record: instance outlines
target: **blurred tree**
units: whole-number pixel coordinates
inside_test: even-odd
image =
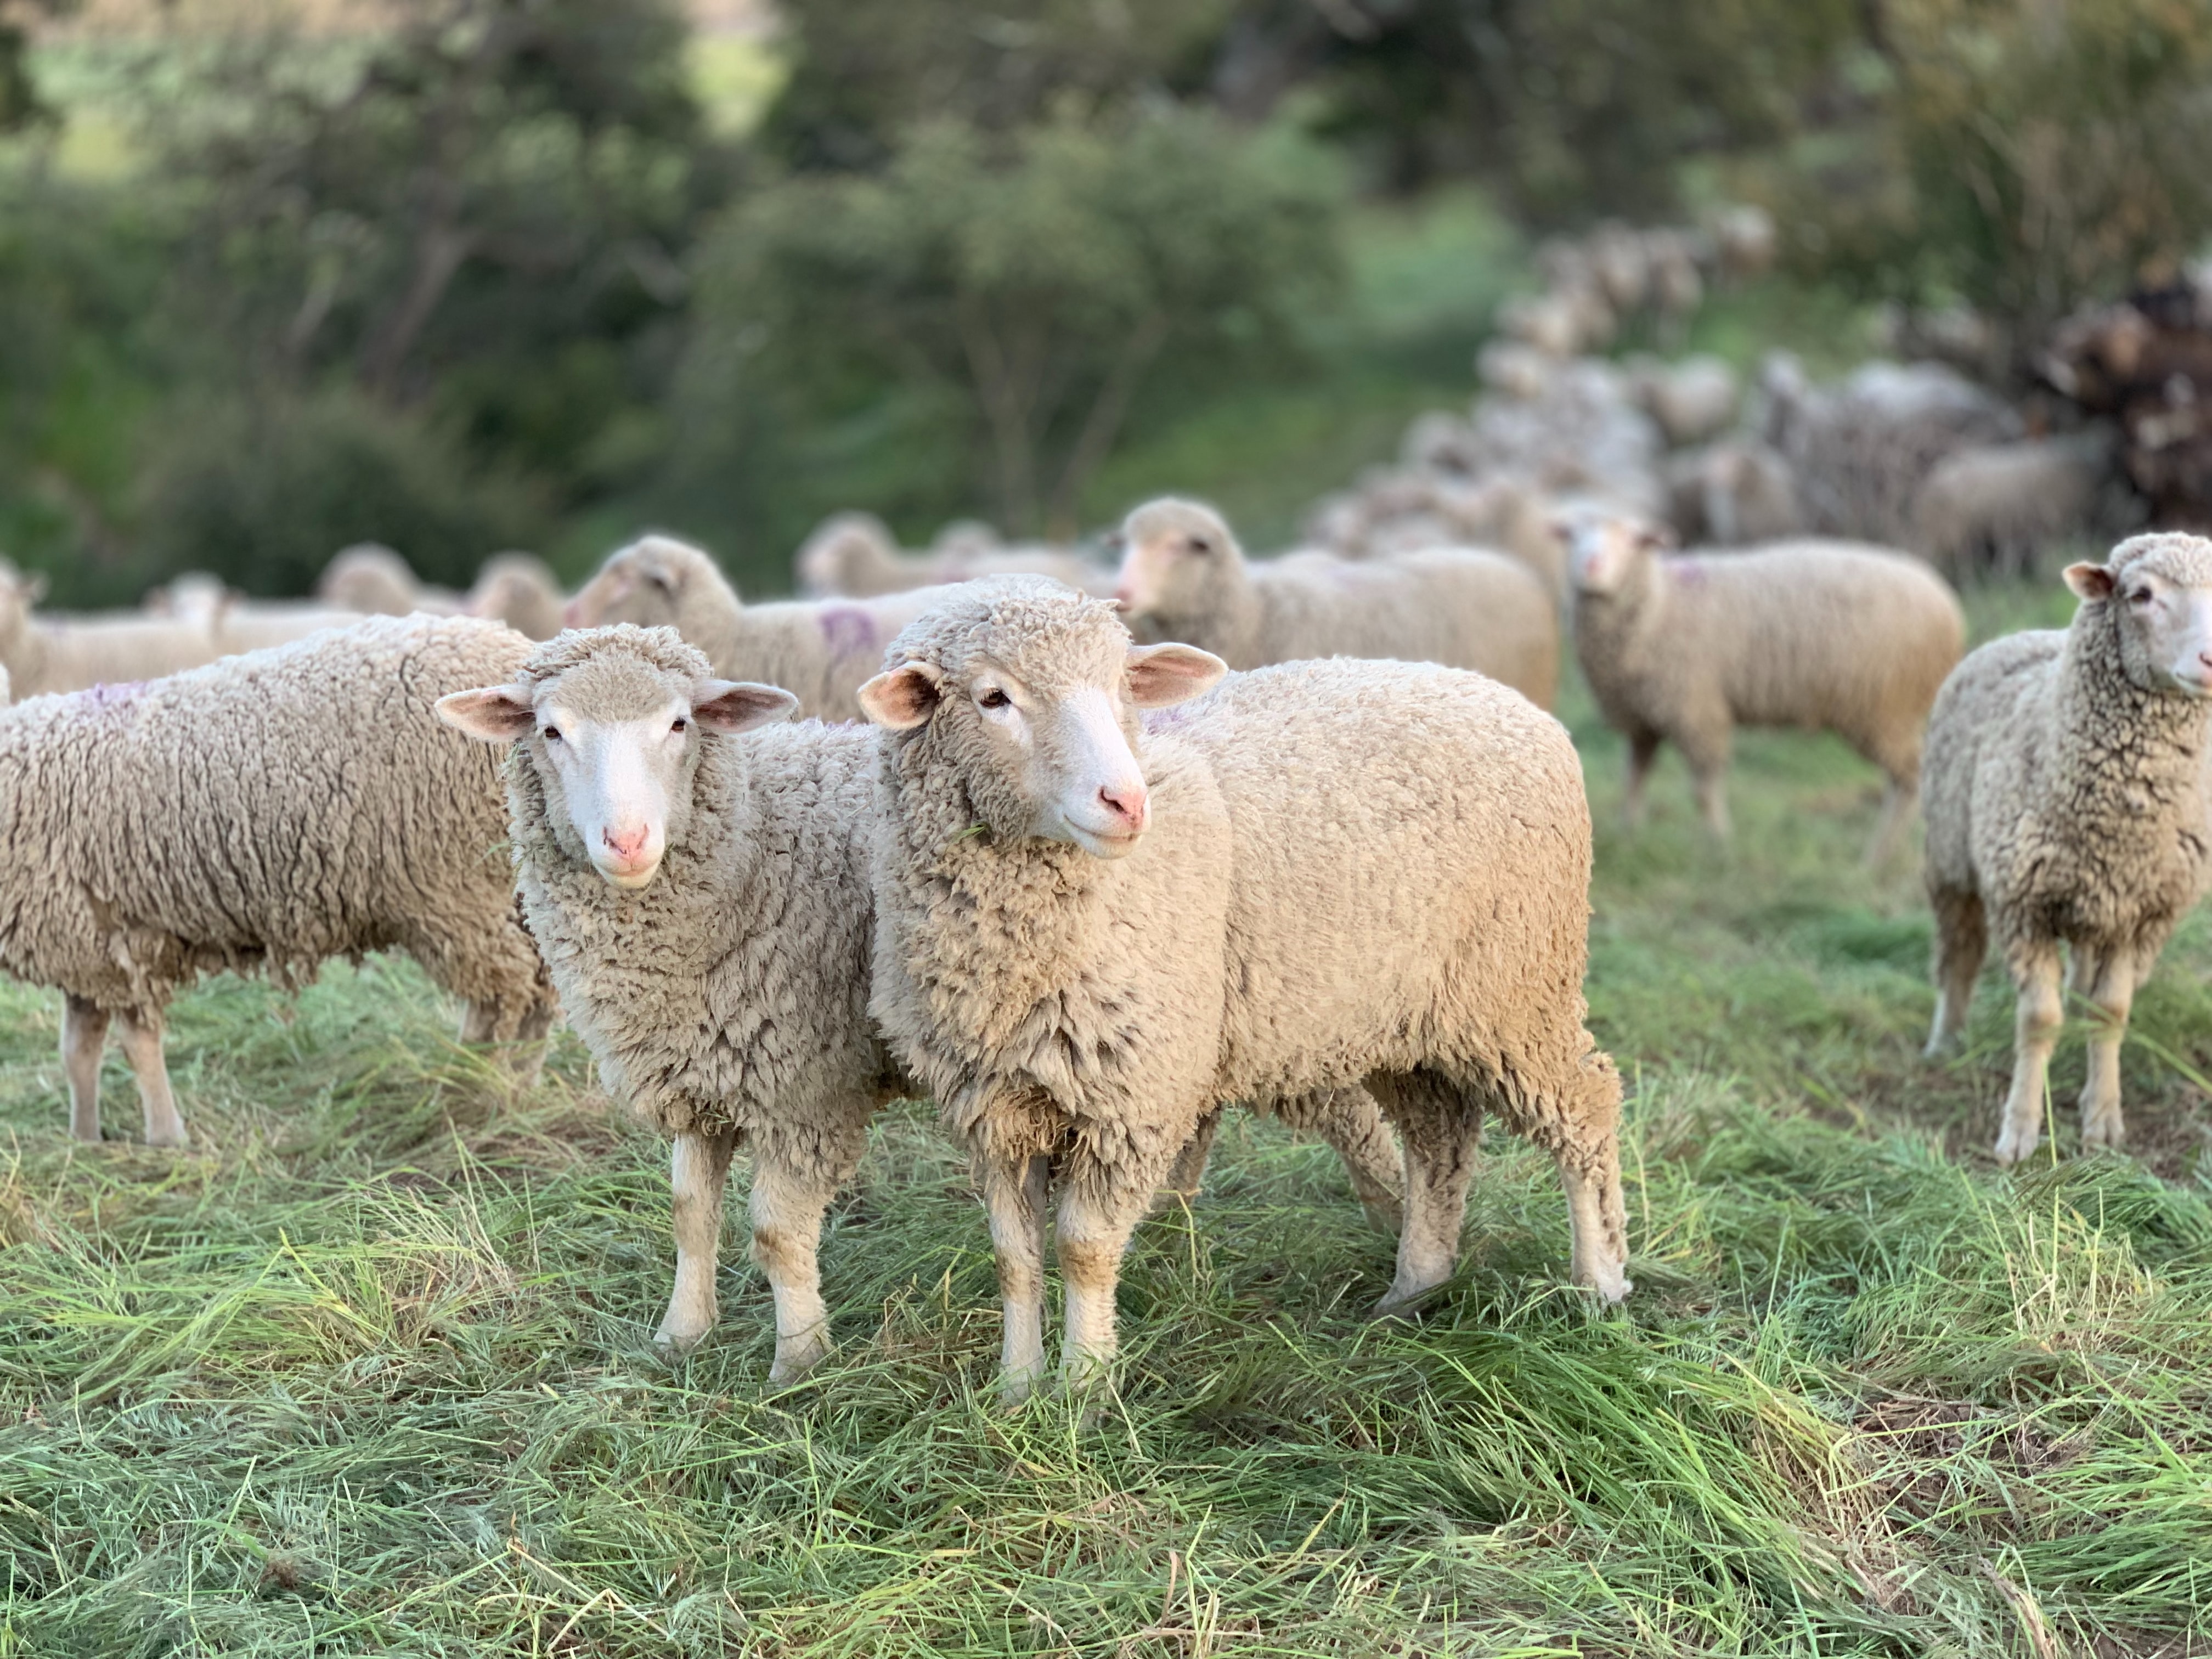
[[[1065,118],[997,137],[949,119],[915,128],[881,176],[800,175],[760,193],[737,212],[714,252],[701,325],[707,339],[739,345],[738,359],[710,356],[726,395],[767,401],[784,417],[757,427],[819,425],[890,401],[957,422],[968,479],[985,482],[1002,522],[1015,531],[1069,532],[1081,487],[1110,452],[1139,392],[1285,341],[1296,306],[1339,279],[1334,170],[1280,141],[1238,137],[1208,115],[1160,108],[1097,122]]]
[[[0,133],[14,132],[39,120],[51,118],[52,112],[40,99],[29,70],[30,27],[35,19],[59,17],[77,9],[78,0],[0,0]]]

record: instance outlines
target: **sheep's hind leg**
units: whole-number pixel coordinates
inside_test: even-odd
[[[1892,856],[1918,802],[1917,781],[1905,781],[1892,774],[1886,787],[1882,808],[1863,859],[1868,868],[1875,871],[1885,866]]]
[[[1640,828],[1645,817],[1646,791],[1661,740],[1656,732],[1641,732],[1630,734],[1626,765],[1623,800],[1623,820],[1631,831]]]
[[[1923,1056],[1933,1060],[1952,1048],[1962,1035],[1987,947],[1986,915],[1980,896],[1968,891],[1946,890],[1930,894],[1935,921],[1933,972],[1937,996],[1933,1024]]]
[[[1588,1168],[1582,1168],[1563,1151],[1558,1156],[1559,1169],[1568,1202],[1571,1241],[1571,1273],[1574,1283],[1595,1290],[1608,1304],[1618,1304],[1633,1291],[1633,1283],[1626,1277],[1626,1204],[1620,1174],[1617,1139],[1609,1134]]]
[[[787,1156],[781,1143],[757,1142],[749,1205],[751,1225],[750,1255],[769,1282],[775,1305],[776,1346],[769,1381],[778,1387],[795,1382],[830,1352],[830,1344],[827,1314],[819,1289],[819,1241],[827,1209],[836,1193],[855,1168],[865,1143],[865,1125],[854,1125],[839,1139],[829,1158]]]
[[[1104,1378],[1117,1352],[1116,1301],[1120,1264],[1137,1222],[1142,1218],[1162,1172],[1158,1164],[1152,1168],[1093,1169],[1065,1176],[1056,1220],[1056,1244],[1064,1294],[1061,1377],[1064,1387],[1079,1391]]]
[[[1191,1136],[1178,1152],[1174,1164],[1152,1201],[1155,1211],[1171,1200],[1187,1204],[1197,1198],[1201,1191],[1212,1148],[1220,1124],[1223,1109],[1217,1109],[1200,1119]]]
[[[1405,1310],[1449,1279],[1456,1265],[1467,1194],[1474,1170],[1483,1116],[1479,1096],[1426,1069],[1409,1073],[1376,1073],[1367,1085],[1400,1133],[1405,1164],[1405,1218],[1401,1232],[1395,1277],[1375,1312],[1385,1315]]]
[[[125,1011],[118,1018],[120,1042],[136,1078],[142,1101],[145,1141],[149,1146],[183,1149],[189,1145],[189,1137],[176,1106],[165,1061],[163,1020],[159,1011]]]
[[[1717,732],[1708,728],[1677,740],[1691,769],[1699,811],[1712,835],[1725,843],[1733,832],[1727,799],[1726,783],[1730,756],[1730,732],[1723,726]]]
[[[97,1143],[100,1139],[99,1109],[99,1073],[110,1017],[107,1012],[82,999],[66,995],[60,1046],[70,1102],[70,1130],[75,1139]]]
[[[2063,1024],[2058,955],[2055,943],[2041,942],[2018,948],[2011,965],[2018,995],[2014,1073],[1995,1155],[1999,1164],[2010,1165],[2033,1153],[2039,1142],[2045,1107],[2048,1066]]]
[[[1023,1158],[979,1158],[981,1182],[994,1246],[1002,1299],[1003,1320],[1000,1384],[1003,1396],[1010,1405],[1024,1400],[1046,1380],[1047,1364],[1043,1344],[1043,1219],[1051,1160],[1042,1154]]]
[[[2083,1148],[2120,1146],[2125,1136],[2121,1103],[2120,1055],[2137,975],[2134,957],[2126,951],[2094,951],[2076,948],[2071,963],[2073,987],[2094,1009],[2094,1021],[2088,1040],[2087,1076],[2079,1101]]]
[[[1370,1224],[1388,1233],[1403,1231],[1403,1157],[1373,1095],[1362,1086],[1317,1090],[1280,1103],[1277,1114],[1292,1128],[1317,1136],[1336,1151]]]
[[[661,1347],[680,1353],[693,1347],[712,1329],[718,1318],[716,1268],[727,1173],[736,1139],[735,1128],[682,1133],[676,1137],[672,1155],[672,1226],[677,1254],[674,1285],[670,1303],[654,1339]]]

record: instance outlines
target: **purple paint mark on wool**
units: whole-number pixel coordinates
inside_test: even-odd
[[[1174,728],[1184,723],[1188,718],[1188,710],[1179,704],[1144,711],[1141,719],[1141,729],[1147,733]]]
[[[124,707],[135,701],[146,690],[148,683],[143,680],[130,682],[101,682],[73,695],[82,706],[96,709],[106,709]]]
[[[1666,567],[1675,581],[1686,587],[1695,587],[1707,580],[1708,573],[1702,561],[1693,557],[1677,557],[1666,560]]]
[[[818,616],[818,625],[834,657],[874,650],[878,643],[874,620],[866,611],[854,606],[838,606],[824,609]]]

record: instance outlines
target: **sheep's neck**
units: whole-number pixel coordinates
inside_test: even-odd
[[[1583,650],[1632,673],[1644,667],[1642,644],[1660,635],[1669,595],[1669,585],[1663,566],[1655,557],[1640,558],[1620,586],[1609,594],[1577,595],[1576,624],[1582,635]]]
[[[1162,613],[1153,617],[1154,629],[1162,638],[1193,645],[1221,657],[1234,670],[1246,670],[1261,666],[1260,649],[1266,606],[1263,589],[1249,564],[1237,552],[1227,551],[1213,556],[1222,560],[1205,613],[1183,616]]]
[[[2053,700],[2057,729],[2049,775],[2124,780],[2120,787],[2057,788],[2048,792],[2048,803],[2110,848],[2148,838],[2163,846],[2178,832],[2195,838],[2201,858],[2205,828],[2204,762],[2212,702],[2138,685],[2126,672],[2115,620],[2105,609],[2085,606],[2069,635]]]

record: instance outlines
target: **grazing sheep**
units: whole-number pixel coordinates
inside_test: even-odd
[[[1915,502],[1916,547],[1954,577],[1983,571],[2016,574],[2026,572],[2046,547],[2087,532],[2095,518],[2103,486],[2112,474],[2111,446],[2100,434],[2083,438],[2051,439],[1962,449],[1947,456],[1928,476]]]
[[[801,714],[834,721],[858,719],[857,689],[878,666],[884,643],[948,589],[911,589],[866,599],[807,601],[744,605],[708,553],[682,542],[654,534],[617,550],[568,604],[565,617],[570,627],[594,627],[623,621],[644,627],[669,626],[706,653],[717,673],[779,685],[796,695]]]
[[[2094,1011],[2087,1079],[2080,1100],[2083,1146],[2119,1146],[2124,1135],[2118,1058],[2131,1001],[2176,924],[2212,883],[2212,812],[2205,762],[2212,694],[2212,543],[2191,535],[2138,536],[2118,545],[2106,565],[2073,564],[2064,576],[2081,602],[2069,629],[2016,634],[1978,648],[1951,675],[1935,706],[1928,732],[1926,884],[1937,925],[1933,969],[1939,997],[1928,1052],[1939,1054],[1959,1036],[1992,933],[2018,994],[2014,1066],[1995,1156],[2010,1164],[2034,1152],[2045,1114],[2047,1066],[2061,1029],[2060,945],[2069,951],[2069,984]]]
[[[44,576],[26,576],[0,559],[0,663],[8,669],[17,696],[25,697],[157,678],[207,664],[223,653],[213,630],[202,621],[133,613],[79,617],[33,614],[33,607],[46,590]]]
[[[459,614],[465,609],[461,595],[422,583],[404,558],[391,548],[374,543],[362,543],[344,549],[332,557],[319,580],[315,596],[328,606],[363,615]]]
[[[1889,781],[1885,809],[1869,855],[1879,860],[1906,819],[1917,794],[1923,722],[1939,687],[1960,655],[1965,625],[1955,595],[1923,562],[1886,549],[1808,540],[1735,553],[1658,557],[1665,533],[1632,518],[1589,514],[1566,523],[1575,590],[1573,629],[1577,654],[1606,720],[1629,740],[1626,808],[1632,824],[1639,820],[1647,773],[1662,740],[1675,743],[1690,765],[1706,823],[1721,837],[1729,831],[1724,781],[1734,728],[1740,725],[1830,729],[1882,770]]]
[[[1476,669],[1519,690],[1540,708],[1548,708],[1556,689],[1559,643],[1554,598],[1528,567],[1506,556],[1457,549],[1436,549],[1358,562],[1312,552],[1249,564],[1222,517],[1200,504],[1165,497],[1134,509],[1123,526],[1126,550],[1116,598],[1149,636],[1199,645],[1238,669],[1330,654],[1398,659]]]
[[[957,589],[900,636],[861,700],[883,732],[873,1012],[889,1042],[976,1153],[1005,1300],[1004,1379],[1021,1393],[1043,1375],[1042,1238],[1048,1179],[1058,1179],[1057,1243],[1066,1291],[1064,1372],[1076,1381],[1112,1359],[1119,1258],[1164,1176],[1207,1114],[1226,1101],[1281,1101],[1365,1082],[1402,1133],[1407,1179],[1398,1270],[1382,1306],[1405,1307],[1452,1272],[1479,1122],[1486,1109],[1555,1153],[1570,1199],[1575,1279],[1618,1300],[1629,1288],[1616,1141],[1620,1082],[1583,1027],[1590,834],[1578,760],[1559,725],[1490,679],[1432,665],[1350,660],[1302,662],[1233,677],[1203,701],[1171,708],[1215,684],[1220,661],[1183,644],[1136,647],[1108,605],[1042,580],[1012,579]]]
[[[119,1016],[124,1045],[139,1085],[149,1145],[185,1144],[162,1057],[163,1012],[174,992],[205,972],[261,970],[287,987],[307,981],[326,958],[397,948],[414,956],[441,986],[467,1001],[463,1040],[512,1042],[543,1036],[554,1009],[552,992],[519,915],[500,844],[506,830],[495,765],[489,755],[438,727],[429,711],[441,694],[512,674],[528,648],[517,635],[474,620],[380,620],[156,681],[32,699],[0,715],[0,842],[12,873],[0,903],[0,970],[66,993],[62,1044],[76,1136],[98,1139],[98,1065],[107,1024]]]
[[[1101,582],[1103,574],[1073,553],[1049,547],[1007,547],[987,527],[965,523],[948,527],[929,553],[903,554],[886,526],[871,514],[847,513],[832,516],[809,536],[795,559],[795,571],[802,592],[818,598],[870,598],[1000,574],[1036,573],[1090,589]]]
[[[547,640],[562,630],[565,598],[557,579],[542,560],[526,551],[507,551],[495,556],[483,563],[466,599],[468,613],[500,622],[533,640]]]
[[[900,1081],[866,1016],[872,921],[868,866],[876,759],[873,735],[863,727],[779,724],[795,704],[787,691],[713,678],[708,658],[668,629],[620,626],[560,635],[486,685],[444,698],[438,713],[461,731],[518,750],[507,770],[511,840],[523,905],[572,1025],[593,1053],[605,1091],[673,1139],[675,1289],[655,1340],[678,1351],[694,1346],[716,1322],[715,1266],[727,1165],[740,1141],[752,1153],[751,1255],[774,1290],[777,1334],[771,1382],[795,1381],[829,1349],[816,1255],[827,1204],[859,1163],[869,1121]]]

